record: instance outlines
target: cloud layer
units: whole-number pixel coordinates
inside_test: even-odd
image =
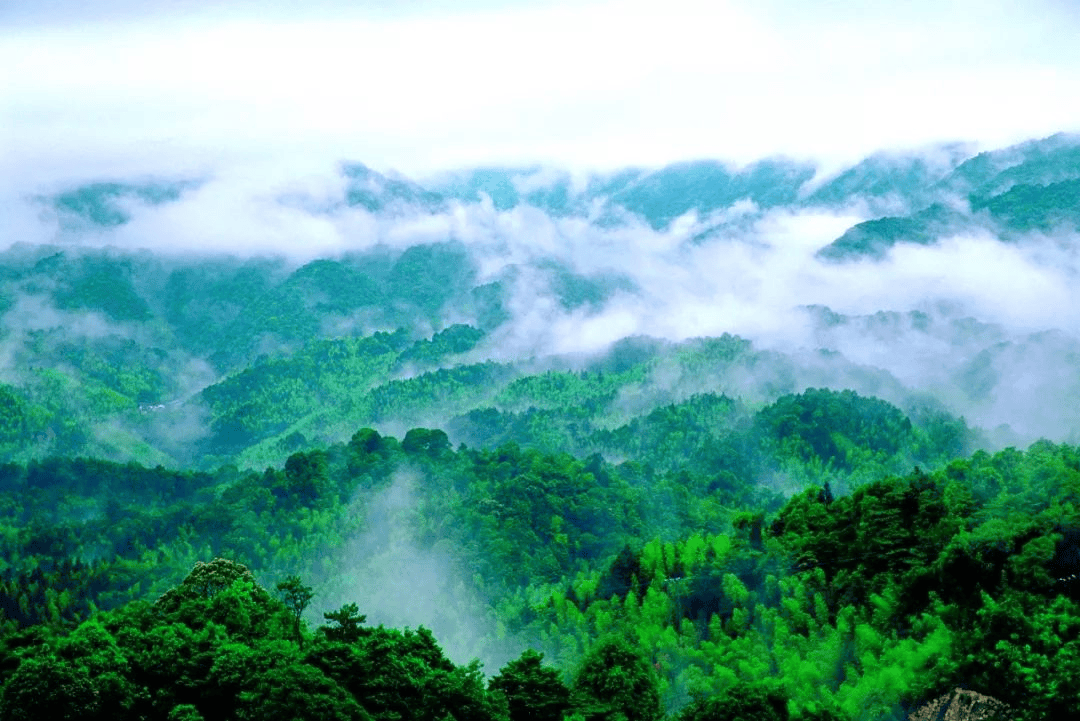
[[[293,3],[182,4],[154,7],[126,2],[83,4],[54,2],[39,10],[11,10],[0,58],[7,69],[0,113],[9,141],[5,163],[23,179],[126,170],[148,171],[253,158],[357,157],[378,167],[416,172],[477,163],[538,161],[572,167],[611,167],[713,156],[745,161],[777,152],[850,161],[875,149],[961,138],[997,144],[1077,126],[1080,100],[1062,89],[1080,86],[1080,62],[1071,48],[1080,23],[1068,5],[1047,0],[1021,8],[1008,2],[905,3],[901,8],[867,8],[865,3],[841,2],[810,10],[787,0],[760,3],[677,0],[659,13],[654,3],[597,1],[585,3],[529,2],[416,3],[410,10],[324,1],[301,13]]]
[[[4,150],[0,162],[0,210],[8,221],[0,243],[69,243],[174,253],[284,254],[295,263],[357,250],[456,240],[468,247],[482,281],[502,278],[509,284],[512,319],[494,338],[491,353],[506,355],[597,352],[618,338],[640,333],[671,339],[736,332],[763,346],[794,351],[827,347],[940,393],[984,347],[906,327],[887,339],[855,325],[824,330],[813,306],[852,316],[920,311],[944,325],[969,317],[996,328],[997,341],[1019,344],[1031,334],[1056,330],[1072,342],[1080,333],[1075,237],[1055,235],[1007,245],[985,232],[965,231],[931,247],[895,246],[881,262],[823,263],[813,255],[874,208],[904,208],[905,198],[884,197],[844,210],[800,207],[763,210],[750,201],[700,216],[691,212],[662,230],[597,206],[589,217],[562,216],[525,205],[499,211],[496,202],[448,202],[429,214],[347,207],[349,180],[336,171],[343,158],[418,176],[494,163],[566,168],[579,191],[588,171],[714,157],[736,166],[777,153],[818,162],[820,177],[877,149],[924,148],[937,141],[965,140],[987,147],[1080,127],[1080,96],[1062,90],[1080,86],[1080,58],[1072,50],[1080,19],[1071,3],[1049,0],[1021,6],[1006,0],[908,3],[887,7],[846,0],[828,3],[678,0],[659,12],[655,3],[633,1],[352,3],[320,0],[302,11],[291,1],[161,4],[52,0],[2,9],[0,60],[8,70],[0,90]],[[154,204],[133,196],[116,200],[131,220],[110,228],[66,228],[40,199],[89,181],[142,179],[193,179],[178,201]],[[553,295],[551,261],[582,276],[614,279],[607,300],[566,309]],[[534,192],[561,176],[546,171],[515,179],[518,193]],[[1034,355],[1018,351],[996,355],[993,364]]]
[[[645,335],[673,340],[730,333],[753,340],[756,345],[809,359],[819,348],[839,351],[850,362],[887,371],[909,389],[929,392],[985,428],[1009,423],[1023,440],[1038,437],[1071,438],[1080,432],[1080,418],[1070,411],[1080,394],[1071,370],[1080,347],[1080,244],[1076,232],[1031,233],[1006,244],[983,228],[943,237],[934,245],[899,244],[882,258],[825,263],[815,254],[864,217],[856,210],[791,205],[763,211],[747,200],[705,215],[693,210],[659,231],[637,216],[615,213],[615,223],[597,222],[613,212],[599,204],[585,216],[557,216],[525,203],[500,212],[486,195],[478,202],[445,201],[435,212],[389,203],[376,212],[343,203],[349,187],[340,172],[312,167],[298,177],[272,164],[256,173],[249,168],[215,176],[185,190],[176,201],[153,205],[129,198],[123,201],[131,221],[110,228],[58,230],[39,201],[33,236],[71,244],[153,249],[162,254],[283,255],[295,267],[313,259],[380,248],[394,253],[419,244],[453,241],[465,247],[477,272],[476,284],[500,280],[507,286],[510,320],[491,334],[482,355],[508,360],[555,355],[596,354],[624,336]],[[553,268],[608,284],[605,298],[568,307],[560,300]],[[446,310],[451,321],[472,322],[468,317]],[[563,176],[545,171],[535,183]]]

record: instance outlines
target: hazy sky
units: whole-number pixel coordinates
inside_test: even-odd
[[[211,166],[238,158],[306,158],[316,162],[346,157],[411,174],[474,163],[545,161],[572,168],[600,168],[711,156],[741,161],[780,152],[835,162],[855,159],[877,148],[916,146],[938,140],[972,140],[994,146],[1080,126],[1080,54],[1074,50],[1080,19],[1073,0],[893,2],[767,0],[576,1],[345,2],[341,0],[206,2],[175,0],[9,0],[0,5],[0,134],[5,174],[28,179]]]

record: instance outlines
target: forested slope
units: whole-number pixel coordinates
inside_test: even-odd
[[[1002,718],[1080,718],[1080,326],[1076,317],[1078,138],[1064,134],[977,154],[964,145],[874,156],[828,177],[809,163],[772,157],[740,167],[710,159],[580,176],[539,167],[477,167],[418,181],[344,162],[318,191],[276,186],[233,207],[256,241],[248,248],[181,236],[189,221],[235,189],[224,178],[101,179],[29,195],[49,240],[0,250],[0,719],[544,719],[576,721],[923,718],[975,700]]]
[[[489,451],[451,448],[442,431],[415,428],[400,441],[363,429],[347,444],[291,456],[285,466],[258,474],[225,469],[209,474],[64,459],[5,468],[5,673],[4,708],[39,718],[48,703],[80,705],[112,719],[199,712],[205,718],[244,718],[255,709],[296,703],[325,718],[394,717],[372,685],[404,683],[420,696],[407,717],[429,718],[423,704],[475,703],[467,717],[501,718],[507,707],[477,669],[444,661],[433,638],[333,621],[324,631],[309,625],[325,611],[356,615],[379,596],[366,585],[388,582],[384,563],[413,563],[412,572],[443,558],[440,583],[415,575],[420,593],[438,597],[446,639],[458,653],[505,661],[533,646],[556,665],[551,675],[528,671],[552,686],[546,692],[589,718],[604,717],[615,703],[651,719],[684,706],[686,718],[716,705],[758,698],[783,718],[878,718],[960,685],[982,691],[1040,718],[1080,711],[1076,632],[1080,623],[1080,534],[1075,506],[1080,488],[1080,451],[1050,444],[953,460],[934,471],[886,475],[841,495],[826,482],[784,500],[720,488],[694,488],[686,472],[662,472],[635,460],[612,466],[597,455],[583,460],[505,445]],[[834,394],[831,441],[820,448],[796,425],[777,435],[816,394],[806,394],[761,411],[751,424],[779,467],[800,467],[811,477],[844,477],[832,453],[842,439],[860,452],[843,463],[877,468],[878,433],[907,420],[886,407],[875,417],[845,412],[857,398]],[[259,577],[267,588],[296,574],[315,592],[297,631],[284,607],[253,583]],[[248,565],[256,576],[207,586],[184,577],[217,556]],[[590,680],[590,663],[614,653],[601,667],[640,674],[645,693]],[[410,654],[413,643],[425,662],[396,682],[371,653]],[[296,682],[312,697],[281,697],[280,686]],[[70,693],[31,691],[52,678]],[[656,708],[640,708],[641,693],[655,694]],[[384,535],[389,514],[403,525]],[[394,505],[394,494],[409,494],[408,505]],[[154,676],[160,667],[192,670]],[[464,625],[486,631],[465,639]]]

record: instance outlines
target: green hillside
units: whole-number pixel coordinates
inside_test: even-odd
[[[561,714],[641,713],[652,719],[683,706],[684,717],[716,704],[778,698],[781,718],[855,718],[907,708],[963,682],[1037,717],[1060,718],[1076,712],[1080,690],[1074,637],[1080,615],[1075,497],[1080,491],[1080,455],[1075,447],[1049,444],[955,459],[934,471],[882,476],[846,494],[814,484],[786,500],[754,494],[744,485],[692,490],[684,472],[523,449],[513,442],[491,450],[453,449],[442,431],[417,428],[398,440],[364,429],[345,444],[290,456],[284,466],[256,472],[193,473],[83,459],[55,459],[4,468],[3,666],[7,678],[0,700],[7,719],[66,713],[134,719],[198,713],[204,718],[243,718],[250,713],[284,714],[290,703],[330,718],[396,718],[405,697],[412,715],[425,704],[469,704],[469,717],[514,718],[515,694],[550,694]],[[799,465],[819,480],[831,475],[796,419],[814,416],[871,465],[894,426],[912,428],[896,410],[842,395],[807,416],[813,393],[762,411],[753,424],[781,466]],[[402,560],[400,544],[408,544],[415,565],[441,556],[444,582],[427,590],[441,599],[436,635],[364,625],[363,600],[376,603],[382,564]],[[499,674],[446,660],[435,638],[446,639],[456,654],[502,660]],[[417,652],[415,669],[395,678],[377,659],[389,652],[403,664]],[[638,673],[633,695],[592,675]],[[730,465],[751,463],[755,450],[729,447]],[[554,668],[541,674],[528,647],[542,651]],[[507,684],[507,674],[530,668],[525,688]],[[387,512],[399,514],[393,540],[382,535]],[[406,484],[411,507],[385,506]],[[488,629],[480,638],[463,632],[464,617]],[[305,691],[282,696],[281,685],[300,682]],[[368,548],[367,558],[346,560],[358,543]],[[467,578],[475,597],[459,587]]]
[[[976,699],[988,717],[1038,721],[1080,718],[1080,328],[1073,308],[1080,187],[1077,137],[1064,134],[977,154],[964,144],[873,156],[824,178],[811,163],[775,157],[740,166],[710,159],[589,174],[530,165],[466,168],[418,181],[351,162],[228,211],[264,213],[285,235],[312,222],[337,250],[321,253],[303,232],[272,250],[156,248],[154,228],[175,239],[225,180],[88,180],[26,194],[43,232],[0,251],[0,719],[475,721],[906,721],[945,716],[945,704]],[[952,235],[977,243],[980,262],[957,262]]]

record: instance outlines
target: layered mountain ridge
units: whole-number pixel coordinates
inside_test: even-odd
[[[820,257],[837,263],[863,258],[880,261],[897,244],[931,244],[949,235],[986,233],[1011,242],[1028,232],[1076,231],[1080,226],[1080,134],[1059,134],[973,155],[971,147],[957,142],[910,153],[879,153],[824,178],[814,164],[782,157],[768,158],[738,168],[713,159],[681,162],[657,169],[630,168],[599,174],[576,174],[540,166],[479,168],[443,173],[416,181],[395,173],[384,174],[357,162],[342,162],[338,170],[344,192],[323,211],[355,207],[383,217],[408,217],[449,212],[455,206],[489,202],[497,212],[532,206],[555,218],[579,217],[604,226],[641,222],[658,231],[669,230],[678,218],[691,214],[707,226],[711,216],[739,207],[759,214],[775,208],[844,210],[854,207],[871,216],[821,249]],[[127,223],[135,206],[175,202],[206,179],[151,180],[95,182],[38,198],[55,213],[64,227],[115,226]],[[296,195],[287,195],[281,202],[297,202]]]

